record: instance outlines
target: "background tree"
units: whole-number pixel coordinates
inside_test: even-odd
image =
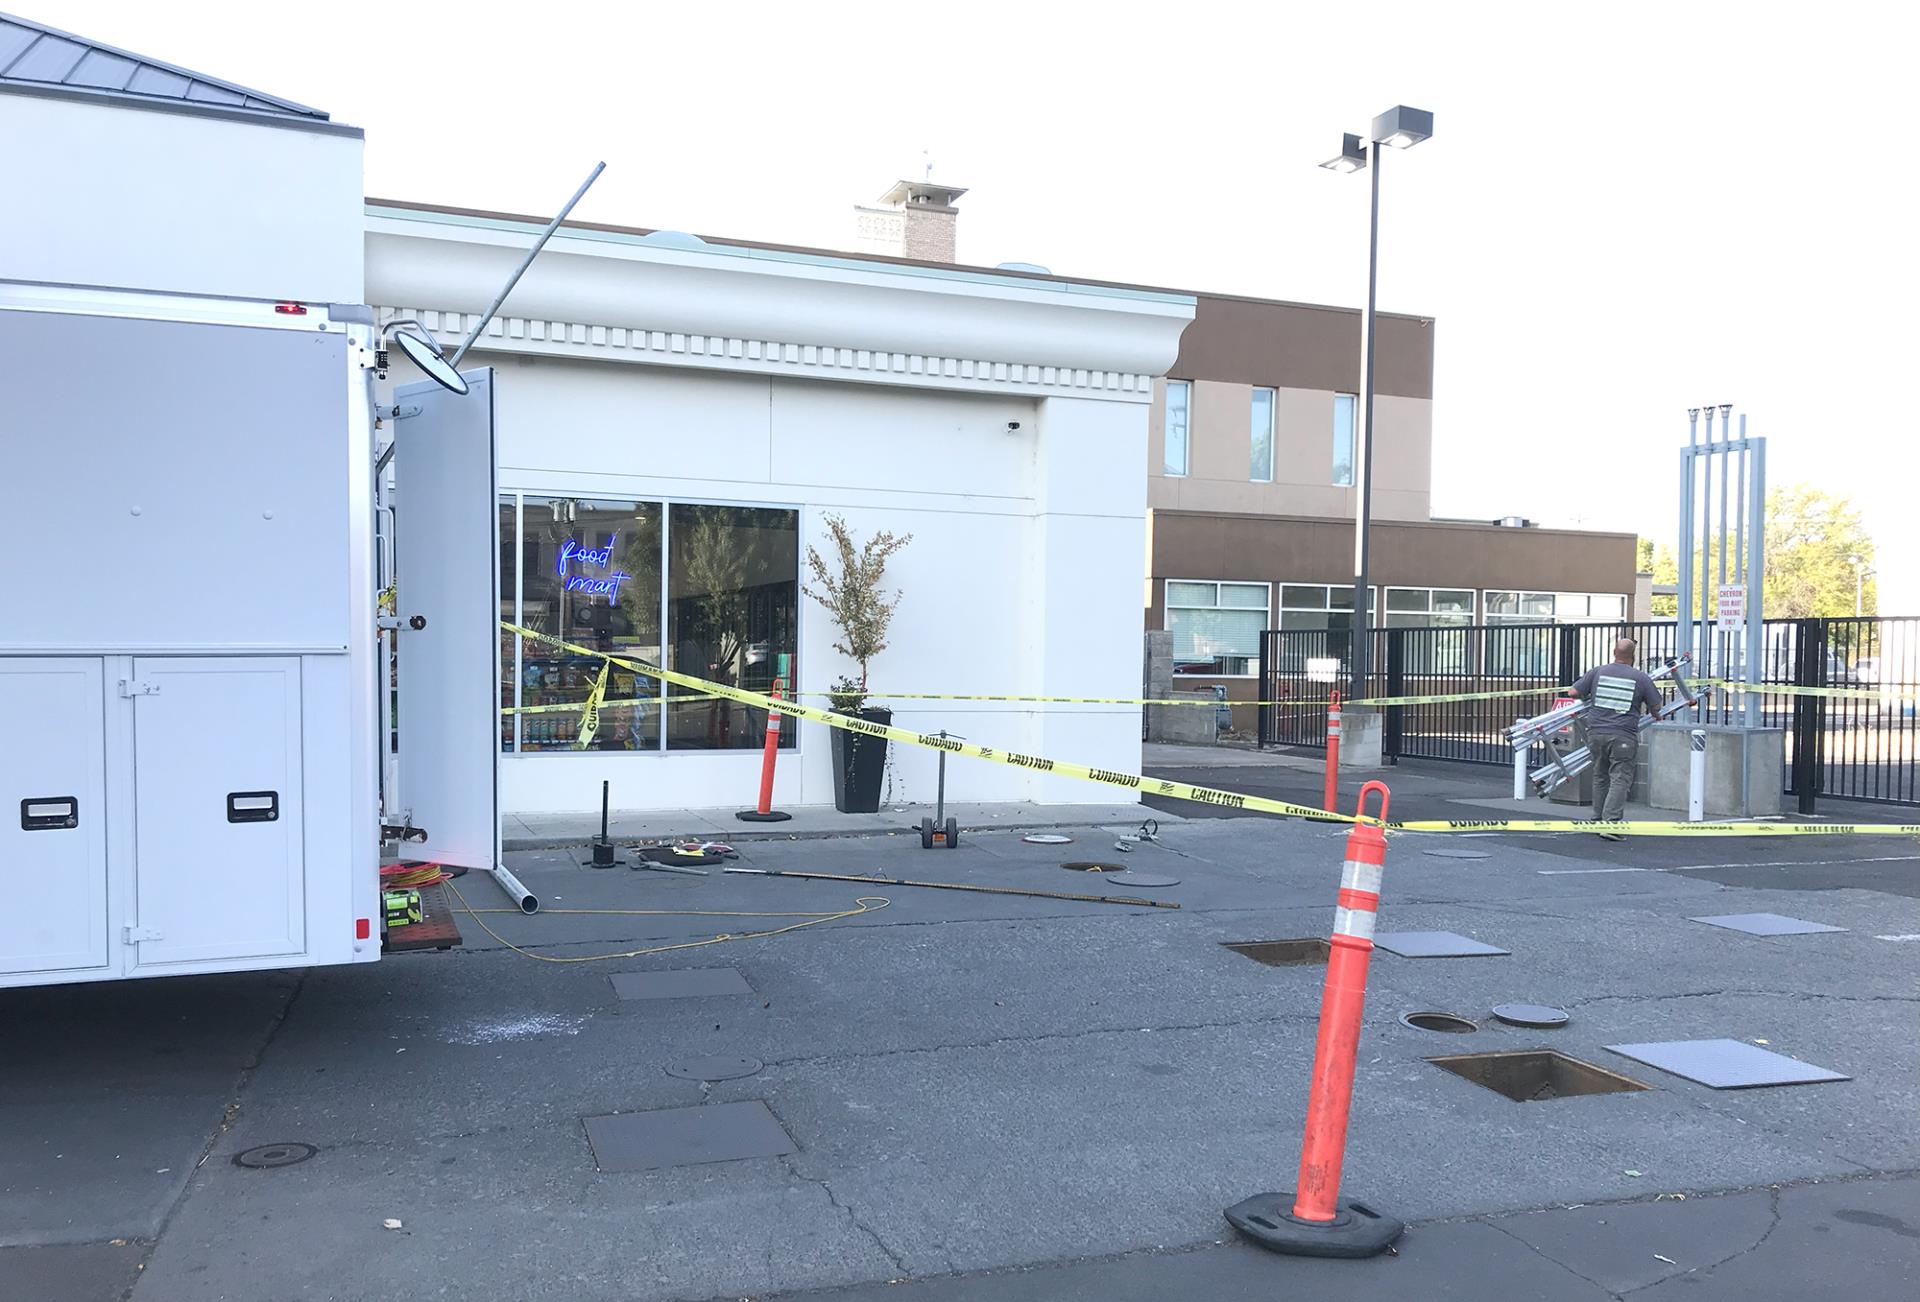
[[[1877,588],[1872,576],[1875,548],[1852,499],[1801,484],[1769,492],[1765,568],[1766,616],[1784,618],[1853,615],[1858,581],[1861,614],[1877,614]]]
[[[1847,617],[1855,613],[1856,582],[1862,615],[1877,614],[1877,587],[1873,573],[1875,549],[1856,505],[1847,497],[1802,484],[1776,488],[1768,494],[1764,576],[1764,613],[1767,618]],[[1655,585],[1678,584],[1679,567],[1674,547],[1643,538],[1638,542],[1639,569],[1650,571]],[[1676,614],[1676,597],[1656,594],[1651,605],[1656,617]],[[1708,547],[1707,568],[1710,586],[1718,581],[1718,549]],[[1693,561],[1698,582],[1700,557]]]

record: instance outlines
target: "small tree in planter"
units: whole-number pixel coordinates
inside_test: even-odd
[[[870,661],[886,648],[888,627],[902,595],[896,590],[890,594],[882,587],[886,561],[913,539],[884,530],[858,544],[842,516],[827,513],[823,518],[834,552],[831,562],[810,544],[806,560],[812,581],[803,591],[825,609],[841,633],[833,648],[860,664],[860,678],[857,684],[843,677],[829,693],[835,711],[884,725],[891,723],[891,710],[866,707]],[[834,728],[832,740],[836,808],[843,812],[877,812],[886,758],[886,739]]]

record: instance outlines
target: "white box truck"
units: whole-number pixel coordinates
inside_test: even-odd
[[[372,961],[381,953],[379,867],[386,662],[376,633],[375,375],[382,335],[362,300],[361,134],[308,107],[0,15],[0,138],[9,141],[7,187],[0,206],[0,476],[7,490],[0,622],[0,987]],[[497,872],[495,600],[490,375],[478,371],[465,395],[425,382],[394,395],[410,429],[394,468],[417,470],[394,546],[421,538],[398,622],[414,638],[402,742],[422,763],[403,817],[434,832],[419,853]]]

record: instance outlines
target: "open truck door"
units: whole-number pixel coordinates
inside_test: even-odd
[[[463,373],[464,395],[432,381],[401,386],[394,393],[394,559],[397,684],[398,776],[386,817],[424,831],[426,838],[402,846],[409,855],[496,874],[500,872],[497,770],[500,747],[499,558],[493,372],[483,367]]]

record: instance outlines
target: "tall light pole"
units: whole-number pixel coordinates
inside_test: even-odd
[[[1369,169],[1371,189],[1366,303],[1364,308],[1361,380],[1355,435],[1356,519],[1353,615],[1352,691],[1354,700],[1366,698],[1370,651],[1368,631],[1373,612],[1369,602],[1369,562],[1375,378],[1377,262],[1381,147],[1406,149],[1432,136],[1433,113],[1399,105],[1374,118],[1366,145],[1357,134],[1344,133],[1342,153],[1321,166],[1343,173]]]

